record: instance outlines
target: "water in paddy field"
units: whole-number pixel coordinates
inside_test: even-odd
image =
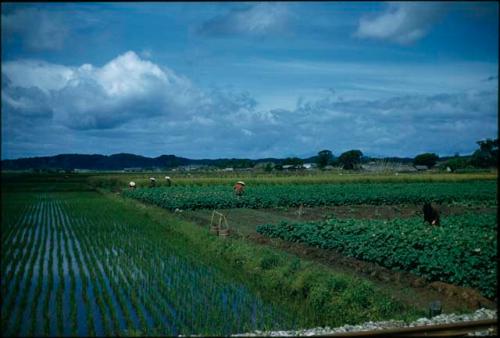
[[[68,198],[60,194],[41,194],[26,206],[17,218],[2,226],[6,234],[2,239],[1,291],[2,295],[1,315],[3,334],[8,335],[37,336],[96,335],[103,336],[123,334],[160,335],[196,334],[213,335],[226,335],[266,328],[272,329],[293,328],[292,317],[282,310],[261,300],[242,285],[229,280],[215,269],[179,255],[159,236],[152,236],[144,231],[144,220],[138,219],[131,221],[117,218],[115,213],[108,211],[97,193],[82,201],[74,193]]]

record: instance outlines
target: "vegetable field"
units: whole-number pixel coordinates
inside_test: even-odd
[[[124,191],[124,195],[171,210],[180,209],[225,208],[267,208],[297,206],[301,205],[308,206],[370,204],[374,205],[412,203],[421,203],[429,200],[441,203],[480,203],[484,205],[497,205],[496,181],[473,181],[471,182],[394,183],[362,183],[294,185],[267,185],[249,186],[243,196],[235,197],[230,185],[202,186],[183,186],[133,189]]]
[[[94,192],[23,194],[9,195],[10,201],[3,211],[2,236],[1,292],[2,298],[1,317],[3,333],[7,335],[48,335],[52,336],[71,335],[166,335],[189,334],[219,335],[265,328],[289,328],[295,326],[292,316],[276,306],[265,303],[242,285],[233,281],[216,270],[199,262],[187,252],[180,251],[159,235],[158,225],[145,217],[116,206]]]
[[[284,222],[277,224],[268,224],[257,227],[257,232],[270,237],[275,237],[294,242],[301,242],[313,246],[330,249],[335,249],[346,255],[373,262],[392,269],[408,271],[432,281],[439,280],[463,286],[476,288],[488,297],[495,298],[497,291],[497,238],[496,233],[497,219],[495,214],[468,214],[460,216],[446,217],[440,227],[431,227],[418,218],[404,220],[398,219],[387,221],[378,220],[332,219],[323,222],[297,223]]]

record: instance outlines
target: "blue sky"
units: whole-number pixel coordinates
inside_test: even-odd
[[[413,156],[427,151],[441,155],[468,154],[477,149],[476,140],[498,137],[498,5],[494,2],[265,2],[131,3],[64,3],[2,4],[2,159],[54,155],[62,153],[110,154],[124,152],[150,156],[169,154],[192,158],[248,158],[310,156],[328,148],[337,156],[350,149],[359,149],[368,156]]]

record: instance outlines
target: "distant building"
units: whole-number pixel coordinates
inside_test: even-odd
[[[317,167],[317,164],[315,163],[305,163],[301,166],[305,169],[308,169],[309,170]]]
[[[184,166],[179,166],[178,169],[182,171],[189,171],[198,170],[203,168],[207,166],[201,165],[186,165]]]
[[[416,165],[414,166],[417,171],[424,171],[429,169],[428,166],[424,165]]]
[[[290,171],[294,170],[303,169],[303,166],[301,165],[284,165],[282,166],[283,170]]]
[[[92,172],[92,170],[86,169],[80,169],[76,168],[72,171],[75,173],[87,173]]]
[[[228,167],[221,170],[225,172],[230,172],[234,171],[234,168],[230,167]]]
[[[123,171],[126,172],[138,172],[143,171],[143,168],[139,167],[132,167],[128,168],[124,168]]]

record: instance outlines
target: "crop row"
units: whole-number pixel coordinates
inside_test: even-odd
[[[497,219],[495,214],[466,214],[459,216],[450,216],[443,219],[440,227],[433,227],[423,223],[421,218],[385,220],[332,219],[320,222],[298,223],[283,222],[278,224],[266,224],[257,227],[257,232],[270,237],[280,238],[287,241],[305,243],[311,246],[337,250],[345,255],[372,262],[392,269],[410,272],[423,277],[430,281],[439,280],[462,286],[475,288],[488,297],[494,298],[497,294],[496,274],[497,270]]]
[[[438,182],[458,182],[484,180],[494,181],[497,177],[496,172],[478,173],[417,173],[381,174],[349,172],[342,171],[294,172],[271,173],[247,172],[215,172],[211,173],[203,172],[184,173],[176,172],[120,174],[104,174],[88,177],[88,181],[93,187],[122,189],[128,187],[129,181],[134,181],[137,187],[148,187],[150,183],[150,177],[155,177],[157,185],[167,185],[164,175],[171,176],[174,186],[192,185],[196,186],[219,185],[230,185],[239,180],[243,180],[248,184],[253,186],[257,185],[322,184],[353,183],[400,183],[423,182],[427,183]]]
[[[166,335],[189,334],[224,335],[264,328],[275,329],[295,326],[292,316],[273,305],[265,303],[240,284],[234,283],[214,269],[197,262],[195,257],[175,251],[159,234],[158,224],[103,201],[96,193],[64,193],[39,195],[23,208],[17,219],[10,217],[9,224],[1,224],[6,233],[2,238],[1,295],[1,324],[5,335],[41,336],[132,335]]]
[[[222,208],[263,208],[297,206],[349,205],[356,204],[370,204],[377,205],[388,204],[421,203],[426,201],[443,202],[465,202],[474,201],[492,205],[496,205],[496,183],[492,181],[475,181],[473,182],[449,183],[396,183],[374,184],[362,183],[311,185],[269,185],[249,186],[243,196],[234,196],[231,186],[185,186],[132,189],[123,191],[124,195],[157,205],[170,210],[181,209]]]

